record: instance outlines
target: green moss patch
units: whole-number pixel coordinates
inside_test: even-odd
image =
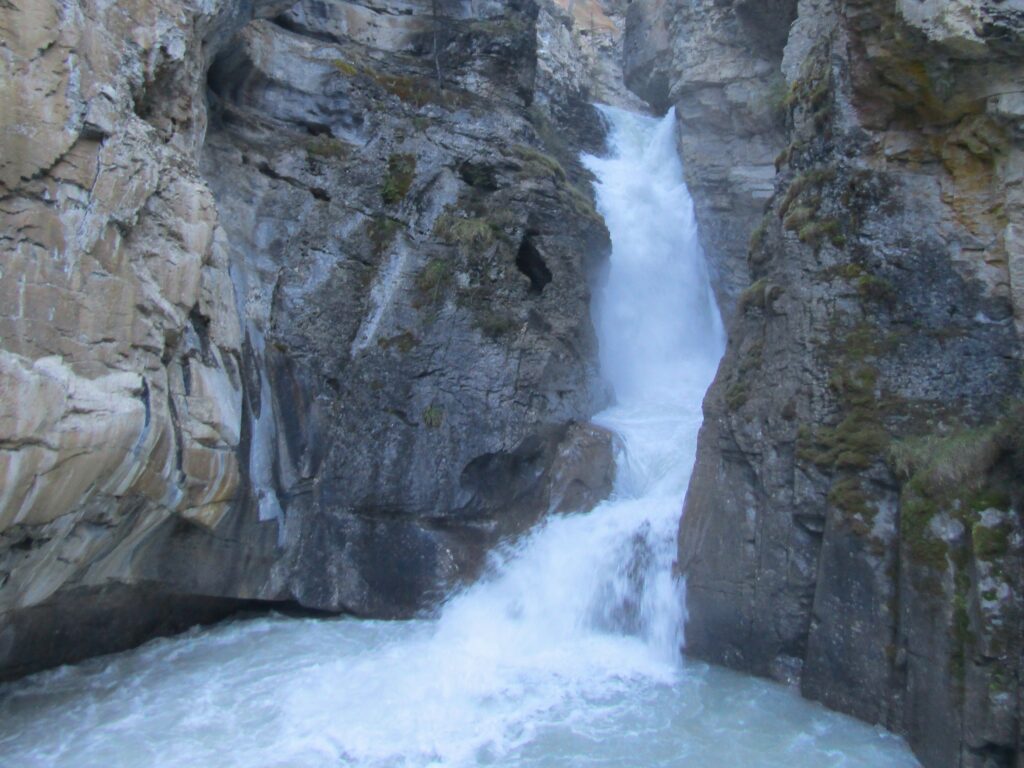
[[[419,339],[411,332],[407,330],[387,338],[380,338],[377,343],[380,348],[386,350],[394,349],[404,354],[408,353],[419,344]]]
[[[853,469],[866,469],[882,457],[891,437],[873,414],[858,410],[849,414],[834,427],[824,427],[812,432],[805,432],[802,439],[798,439],[797,452],[798,457],[824,468]]]
[[[937,515],[947,514],[961,522],[970,533],[972,553],[980,559],[997,560],[1008,554],[1011,530],[1004,524],[989,526],[981,523],[980,512],[992,508],[1005,511],[1011,508],[1022,492],[1019,457],[1024,449],[1024,406],[1018,401],[1007,408],[1003,417],[989,425],[908,439],[891,445],[889,456],[890,464],[897,477],[904,481],[900,499],[901,533],[915,561],[939,571],[946,567],[946,545],[931,534],[930,523]]]
[[[381,256],[394,240],[398,232],[405,228],[405,223],[385,216],[378,216],[371,219],[368,228],[368,234],[375,256]]]
[[[725,402],[728,410],[735,411],[745,405],[749,398],[749,390],[745,381],[736,381],[730,385],[725,394]]]
[[[396,204],[405,198],[411,187],[415,176],[416,166],[416,160],[414,156],[409,154],[393,154],[388,158],[387,171],[381,193],[382,200],[389,205]]]
[[[751,233],[748,245],[749,250],[753,252],[759,251],[763,245],[766,233],[766,219],[763,218]]]
[[[452,279],[452,268],[450,263],[444,259],[437,258],[429,261],[418,274],[415,281],[415,285],[419,300],[418,304],[421,306],[425,303],[437,303],[443,295],[446,288]]]
[[[971,531],[972,544],[974,555],[980,560],[993,560],[1005,556],[1009,550],[1011,543],[1010,538],[1012,531],[1010,526],[1005,520],[995,525],[985,525],[980,522],[973,525]],[[992,503],[993,508],[1007,508],[1010,504],[1007,496]]]
[[[745,313],[751,310],[764,310],[783,294],[784,290],[781,286],[775,285],[762,277],[750,285],[739,295],[737,302],[737,308],[740,313]]]
[[[845,246],[846,240],[841,222],[836,218],[821,215],[823,188],[837,178],[837,169],[832,166],[823,166],[808,170],[796,177],[791,183],[779,204],[778,211],[785,230],[796,232],[801,242],[817,247],[827,241],[837,247]]]
[[[360,79],[363,83],[377,86],[406,104],[418,108],[431,104],[438,104],[451,108],[466,106],[472,99],[471,95],[461,90],[441,87],[435,79],[416,76],[391,74],[379,71],[369,66],[338,58],[331,60],[331,65],[343,77]]]
[[[431,429],[437,429],[441,427],[444,421],[444,409],[435,404],[432,404],[423,410],[421,416],[423,425]]]
[[[520,169],[518,175],[522,178],[550,178],[560,182],[566,181],[567,175],[563,166],[555,157],[525,145],[514,145],[513,150],[520,162]]]
[[[839,221],[835,219],[822,219],[808,222],[799,228],[798,237],[801,242],[817,247],[827,240],[837,247],[842,247],[846,242],[845,237],[842,233]]]
[[[349,77],[353,77],[361,73],[361,69],[352,63],[339,58],[336,58],[331,61],[332,66],[342,74]]]
[[[839,511],[846,526],[859,536],[869,536],[872,531],[874,521],[878,511],[863,488],[862,481],[856,476],[846,476],[835,482],[830,489],[827,497],[830,504]]]
[[[433,230],[435,235],[448,244],[457,245],[465,249],[482,250],[488,248],[495,240],[495,231],[489,222],[482,218],[461,216],[457,211],[450,209],[442,213],[435,222]]]
[[[514,332],[518,326],[516,320],[507,313],[488,309],[480,309],[474,315],[473,322],[485,336],[496,339],[506,336]]]
[[[785,219],[791,206],[798,200],[802,198],[806,206],[816,211],[820,203],[820,191],[823,186],[836,178],[837,172],[835,166],[822,166],[805,171],[798,175],[790,184],[779,205],[779,217]]]
[[[591,197],[584,191],[570,181],[563,165],[555,156],[526,145],[513,145],[512,150],[519,163],[517,177],[523,181],[539,179],[552,181],[557,191],[561,203],[578,216],[598,222],[604,222],[597,212]]]
[[[887,280],[874,275],[864,274],[857,278],[855,282],[857,293],[865,301],[889,304],[894,303],[897,293],[895,287]]]
[[[347,158],[352,154],[353,146],[339,139],[326,135],[322,135],[313,138],[306,145],[306,151],[309,156],[322,159],[331,159],[342,160]]]

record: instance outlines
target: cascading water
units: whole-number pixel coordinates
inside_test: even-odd
[[[676,156],[671,115],[659,121],[608,109],[613,156],[585,160],[598,179],[598,202],[614,241],[607,286],[594,303],[604,369],[618,402],[597,419],[622,436],[615,494],[592,512],[550,519],[517,545],[495,556],[490,577],[450,600],[438,620],[395,623],[270,617],[236,622],[149,644],[135,651],[49,672],[9,686],[0,693],[0,765],[32,766],[190,766],[276,767],[478,765],[557,766],[861,766],[873,768],[916,765],[899,740],[800,699],[778,686],[680,659],[681,599],[671,574],[675,527],[693,460],[702,399],[723,348],[723,335],[695,234],[691,205]]]

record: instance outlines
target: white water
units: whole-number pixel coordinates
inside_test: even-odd
[[[607,290],[595,302],[603,365],[620,403],[599,417],[623,437],[615,496],[590,513],[552,519],[495,560],[491,576],[448,602],[438,620],[396,623],[263,617],[150,643],[138,650],[35,676],[0,691],[0,765],[72,767],[238,766],[246,768],[348,766],[651,766],[820,768],[824,766],[916,766],[899,740],[802,700],[781,687],[680,659],[681,594],[670,576],[675,529],[695,450],[701,400],[723,347],[723,336],[695,236],[691,206],[675,153],[672,116],[659,121],[609,110],[616,157],[586,160],[598,178],[599,205],[612,233],[613,247]]]

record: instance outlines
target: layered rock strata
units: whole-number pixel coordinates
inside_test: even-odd
[[[606,493],[611,481],[610,437],[585,421],[604,402],[588,308],[589,289],[609,244],[572,141],[601,146],[600,120],[578,87],[570,125],[538,77],[538,7],[531,2],[487,3],[212,2],[49,3],[18,0],[0,9],[4,79],[0,197],[3,213],[0,349],[0,675],[8,676],[118,648],[247,606],[284,605],[385,617],[411,616],[478,571],[488,548],[549,512],[584,508]]]
[[[750,285],[736,299],[725,360],[707,397],[697,462],[680,529],[679,567],[687,579],[687,651],[695,656],[798,684],[805,695],[906,735],[926,766],[1014,766],[1021,760],[1022,571],[1024,472],[1021,336],[1024,307],[1020,229],[1024,208],[1024,14],[1010,3],[804,0],[796,4],[639,2],[629,9],[627,79],[649,98],[675,104],[684,135],[683,153],[710,255],[729,266],[737,256],[720,233],[744,245]],[[754,193],[745,169],[753,157],[772,197],[751,227]],[[735,173],[710,167],[702,155],[741,163]],[[757,125],[748,118],[762,104],[765,120]],[[773,147],[780,149],[772,167],[763,162]]]

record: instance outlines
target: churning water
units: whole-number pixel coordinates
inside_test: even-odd
[[[703,397],[723,348],[723,334],[697,242],[691,204],[675,152],[672,115],[660,121],[610,109],[612,157],[585,159],[598,180],[598,201],[614,241],[607,286],[595,300],[595,318],[602,347],[602,364],[619,402],[597,419],[622,436],[614,496],[592,512],[550,519],[513,548],[495,556],[491,576],[450,600],[438,619],[406,622],[259,618],[154,641],[134,651],[48,672],[8,686],[0,691],[0,765],[17,767],[164,767],[322,768],[328,766],[687,766],[692,768],[860,766],[874,768],[917,765],[898,739],[799,699],[792,690],[680,659],[682,594],[671,576],[675,528],[693,460]]]

